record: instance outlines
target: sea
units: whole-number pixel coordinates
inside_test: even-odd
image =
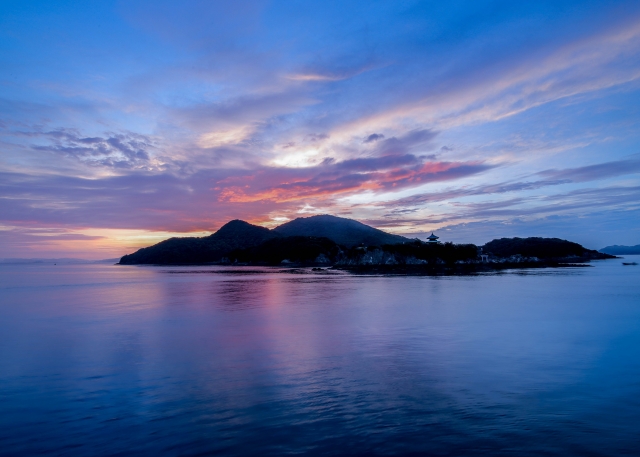
[[[640,456],[640,266],[624,266],[622,262],[640,261],[639,255],[576,267],[513,270],[466,276],[402,276],[356,275],[341,271],[267,267],[68,265],[52,264],[0,265],[0,456],[192,456],[381,455],[412,456]]]

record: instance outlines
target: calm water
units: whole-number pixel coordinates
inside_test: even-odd
[[[251,268],[231,274],[226,268],[28,265],[0,267],[0,455],[340,455],[638,455],[640,451],[640,267],[623,267],[620,260],[594,262],[595,268],[533,270],[471,277],[366,277],[305,271],[287,273]]]

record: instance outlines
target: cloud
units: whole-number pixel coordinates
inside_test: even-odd
[[[286,211],[294,210],[314,200],[331,201],[338,196],[352,194],[364,190],[377,191],[407,188],[429,182],[449,181],[480,173],[492,167],[481,163],[471,162],[433,162],[408,154],[325,162],[317,166],[304,168],[264,167],[249,169],[205,169],[180,177],[167,173],[162,174],[131,170],[126,174],[89,179],[51,175],[36,176],[17,173],[0,173],[0,221],[8,225],[35,224],[52,227],[78,226],[83,227],[138,228],[173,231],[198,230],[216,227],[230,219],[241,218],[260,221],[275,210]],[[87,144],[103,144],[103,139],[85,139]]]
[[[35,237],[49,241],[84,241],[104,239],[106,237],[99,235],[88,235],[80,233],[72,233],[67,230],[58,228],[44,228],[14,227],[10,228],[4,227],[0,227],[0,234],[6,235],[7,233],[11,233],[22,236],[26,238],[31,237]]]
[[[581,189],[549,195],[537,196],[516,196],[503,200],[458,202],[446,211],[422,210],[418,208],[395,209],[387,213],[381,218],[368,218],[368,222],[380,228],[384,227],[400,233],[415,234],[418,227],[426,227],[430,230],[440,230],[444,227],[465,226],[474,227],[473,222],[482,222],[494,227],[518,221],[522,222],[548,220],[555,218],[573,219],[575,227],[583,227],[582,232],[591,231],[587,221],[590,214],[601,213],[601,220],[606,217],[606,211],[617,215],[616,219],[623,222],[616,230],[619,236],[625,226],[630,232],[625,234],[625,239],[633,238],[632,233],[640,234],[639,214],[640,186],[612,186],[605,188],[593,188]],[[502,236],[519,236],[513,231],[509,232],[508,227],[489,234],[485,232],[481,238],[479,233],[473,236],[466,230],[462,231],[464,238],[458,237],[455,240],[476,243],[485,242],[492,238]],[[537,233],[529,232],[529,236],[560,236],[553,231],[554,224],[550,224],[544,231],[539,224]],[[580,240],[580,233],[563,232],[569,234],[568,239]],[[592,235],[590,241],[597,241]]]
[[[362,142],[365,143],[371,143],[379,140],[384,139],[385,136],[383,134],[379,134],[375,133],[370,135]]]
[[[31,148],[37,151],[48,152],[68,158],[74,159],[87,165],[120,169],[148,169],[152,167],[150,160],[150,152],[155,149],[154,140],[150,137],[129,132],[125,133],[113,133],[103,137],[88,137],[82,136],[74,129],[59,129],[51,131],[39,132],[34,131],[28,132],[23,132],[24,135],[46,141],[46,144],[32,144]]]
[[[514,192],[531,191],[553,186],[592,181],[636,173],[640,172],[640,159],[633,158],[623,160],[606,162],[598,164],[581,167],[565,169],[550,169],[535,173],[548,179],[532,181],[515,181],[492,184],[486,184],[470,187],[461,187],[434,192],[415,194],[405,198],[376,203],[378,205],[390,208],[400,208],[404,209],[423,206],[427,204],[476,196],[496,195]]]
[[[216,124],[229,125],[246,125],[247,123],[264,122],[272,117],[297,110],[307,105],[315,103],[315,101],[307,95],[298,91],[285,91],[283,92],[273,92],[262,94],[245,95],[232,98],[228,98],[223,101],[201,102],[184,107],[175,107],[171,108],[178,120],[184,121],[190,126],[197,129],[208,129],[215,128]]]
[[[570,183],[570,180],[539,180],[541,181],[521,182],[509,182],[469,187],[461,187],[434,192],[422,193],[413,195],[399,199],[376,203],[377,205],[388,208],[400,208],[404,209],[420,207],[430,203],[456,200],[461,198],[505,193],[539,189],[545,187]]]
[[[286,76],[286,78],[291,80],[298,81],[338,81],[345,78],[345,76],[329,75],[308,73],[304,74],[295,74]]]
[[[597,164],[567,169],[551,169],[542,171],[537,174],[550,178],[562,180],[569,180],[573,182],[582,182],[608,178],[631,174],[640,173],[640,158],[632,158],[623,160],[613,161]]]
[[[97,227],[119,229],[142,229],[171,231],[212,230],[231,219],[240,218],[253,220],[276,208],[275,204],[266,202],[237,206],[220,203],[211,187],[215,182],[232,174],[243,172],[236,170],[208,170],[183,177],[138,171],[126,174],[89,179],[85,178],[51,175],[36,176],[18,173],[0,173],[0,223],[11,226],[62,228],[86,228]]]
[[[534,198],[518,197],[506,200],[490,202],[459,204],[459,210],[453,218],[460,220],[469,219],[474,219],[522,217],[538,217],[546,215],[578,214],[582,211],[590,211],[605,207],[611,210],[634,210],[638,208],[638,201],[640,201],[640,186],[613,186],[605,188],[599,188],[581,189],[563,193],[543,196]]]
[[[316,167],[296,168],[265,168],[252,173],[251,177],[235,177],[221,180],[216,188],[220,193],[222,200],[231,202],[268,201],[285,202],[296,201],[307,198],[326,198],[363,191],[371,191],[396,190],[418,186],[427,183],[454,180],[483,172],[494,167],[480,162],[443,162],[425,161],[413,155],[408,154],[401,156],[391,155],[374,158],[351,159],[339,162],[327,161]]]
[[[610,244],[612,240],[619,240],[619,244],[634,245],[640,236],[640,215],[638,211],[603,211],[595,208],[577,218],[572,215],[554,215],[531,218],[522,218],[518,217],[499,220],[483,220],[446,225],[436,229],[436,233],[445,241],[472,243],[482,245],[495,238],[510,237],[556,237],[580,243],[589,249],[599,249]],[[423,239],[432,232],[415,232],[410,235]]]
[[[428,149],[432,149],[431,142],[438,134],[438,132],[431,129],[416,129],[407,132],[399,137],[394,136],[377,142],[375,149],[377,154],[404,154],[415,148]]]
[[[637,10],[625,16],[607,15],[587,29],[579,29],[553,41],[548,33],[537,44],[513,42],[509,44],[494,38],[471,41],[467,52],[478,51],[479,55],[467,55],[462,49],[458,49],[458,58],[452,61],[449,56],[437,55],[434,59],[442,59],[442,70],[425,85],[425,80],[402,75],[407,80],[402,89],[395,91],[396,98],[381,104],[340,127],[344,131],[370,131],[384,126],[405,124],[409,121],[418,124],[435,126],[442,130],[468,125],[482,124],[502,120],[547,104],[589,94],[597,94],[609,89],[634,83],[636,88],[640,73],[637,63],[640,35],[640,22]],[[404,70],[426,71],[427,61],[419,60],[412,64],[406,64]]]

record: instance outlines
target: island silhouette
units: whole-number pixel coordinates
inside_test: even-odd
[[[400,273],[419,272],[462,272],[520,267],[541,267],[585,264],[591,260],[615,258],[615,256],[588,249],[577,243],[556,238],[507,238],[495,239],[482,246],[437,241],[437,235],[426,241],[391,234],[351,219],[327,215],[298,218],[270,230],[239,220],[232,220],[221,227],[217,232],[205,237],[172,238],[124,256],[119,260],[119,265],[192,265],[199,264],[320,266],[357,271],[384,271]]]

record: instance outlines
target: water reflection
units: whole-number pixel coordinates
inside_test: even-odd
[[[219,268],[152,268],[101,266],[66,266],[53,271],[44,267],[24,267],[19,271],[1,271],[0,286],[0,454],[109,455],[120,453],[182,455],[220,453],[231,455],[331,454],[536,455],[633,455],[639,444],[640,403],[640,271],[605,262],[593,268],[541,270],[461,277],[407,277],[332,275],[304,270],[286,274],[276,269],[246,269],[238,274]]]

